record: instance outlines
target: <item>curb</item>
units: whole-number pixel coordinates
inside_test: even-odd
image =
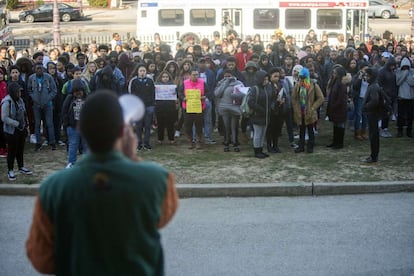
[[[220,197],[264,197],[287,196],[312,196],[335,195],[361,194],[380,193],[414,192],[414,180],[412,181],[393,181],[371,182],[323,183],[266,183],[248,184],[244,183],[238,184],[177,184],[178,193],[180,198],[197,198]],[[0,184],[0,195],[5,196],[33,196],[37,194],[40,184],[27,185],[25,184]]]

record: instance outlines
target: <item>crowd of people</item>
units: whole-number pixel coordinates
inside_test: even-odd
[[[68,156],[67,169],[76,163],[78,152],[87,152],[87,147],[77,129],[80,111],[87,96],[101,89],[109,89],[118,96],[127,93],[137,95],[145,103],[145,117],[134,125],[139,142],[138,150],[152,150],[150,134],[157,127],[157,144],[163,144],[166,129],[168,144],[175,144],[178,137],[184,134],[190,148],[201,149],[203,144],[216,144],[213,135],[215,131],[223,136],[224,152],[240,152],[240,144],[252,139],[255,157],[262,158],[281,151],[277,142],[285,124],[290,145],[296,153],[313,152],[319,120],[326,118],[333,122],[333,140],[329,147],[342,149],[346,126],[351,126],[356,140],[368,139],[366,128],[370,128],[370,138],[373,153],[366,161],[377,162],[379,147],[379,136],[387,138],[392,136],[389,127],[389,121],[397,121],[397,137],[403,136],[405,127],[407,136],[412,137],[412,127],[414,103],[414,39],[409,36],[397,42],[389,32],[386,39],[372,38],[365,44],[351,37],[345,42],[343,36],[339,36],[335,45],[325,36],[319,41],[314,31],[310,30],[302,46],[297,45],[294,38],[277,30],[271,43],[265,45],[258,34],[241,39],[233,30],[225,37],[221,37],[219,32],[214,32],[214,40],[202,39],[199,43],[191,36],[171,46],[163,42],[159,34],[154,34],[154,42],[144,44],[137,40],[122,41],[118,33],[113,33],[113,39],[106,44],[83,45],[76,43],[49,48],[40,40],[32,57],[26,52],[17,52],[13,46],[0,48],[0,95],[2,102],[2,124],[0,138],[0,156],[7,157],[9,180],[16,180],[12,165],[16,158],[20,173],[32,174],[23,164],[24,137],[28,134],[36,152],[50,145],[51,150],[67,144]],[[370,118],[368,99],[374,99],[374,104],[378,104],[380,91],[384,91],[392,105],[392,109],[387,116],[380,114]],[[248,105],[253,111],[250,117],[243,116],[240,107],[243,97],[249,97]],[[368,98],[371,85],[378,84],[378,90]],[[381,120],[379,132],[375,133],[374,120]],[[294,128],[299,131],[299,141],[295,142]]]

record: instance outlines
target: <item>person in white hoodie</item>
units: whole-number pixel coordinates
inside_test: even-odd
[[[407,131],[406,133],[408,137],[413,137],[412,130],[412,125],[414,114],[414,69],[412,68],[410,59],[408,57],[404,57],[401,61],[400,66],[396,72],[396,83],[398,87],[398,96],[397,100],[398,108],[398,121],[397,119],[398,132],[397,137],[403,137],[403,126],[406,125],[407,127]]]

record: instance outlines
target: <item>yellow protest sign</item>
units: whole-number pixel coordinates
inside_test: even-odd
[[[201,95],[201,91],[198,89],[187,89],[186,92],[186,112],[189,113],[202,113]]]

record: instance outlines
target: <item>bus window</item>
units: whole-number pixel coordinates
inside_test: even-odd
[[[159,26],[183,26],[184,24],[184,10],[180,9],[161,9],[160,11],[159,9],[158,20]]]
[[[141,18],[146,18],[147,16],[147,11],[145,10],[141,10]]]
[[[257,29],[275,29],[279,28],[279,9],[254,9],[254,15],[253,20],[254,28]]]
[[[309,29],[311,26],[311,10],[309,9],[287,9],[285,12],[285,25],[286,29]]]
[[[341,29],[342,27],[342,12],[341,10],[329,9],[319,9],[317,12],[317,28],[320,29]]]
[[[215,10],[213,9],[193,9],[191,10],[190,11],[190,25],[195,26],[214,26],[216,23],[216,17]]]

